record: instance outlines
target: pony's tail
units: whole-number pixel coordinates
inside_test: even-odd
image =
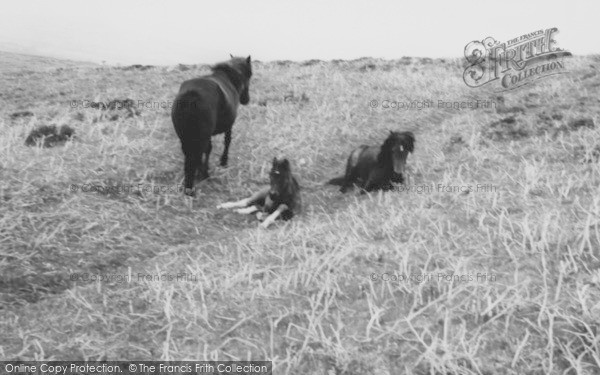
[[[340,186],[342,185],[345,179],[345,177],[344,176],[340,176],[332,179],[326,182],[326,184],[328,184]]]

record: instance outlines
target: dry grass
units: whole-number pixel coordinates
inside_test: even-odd
[[[182,80],[205,73],[207,67],[132,69],[80,66],[2,72],[0,127],[0,357],[10,359],[124,359],[189,360],[272,359],[276,374],[597,374],[600,370],[600,172],[597,155],[600,144],[600,57],[592,56],[568,60],[569,72],[502,95],[506,107],[523,107],[514,113],[496,108],[438,109],[437,101],[496,100],[492,88],[470,89],[463,83],[461,63],[419,60],[286,63],[256,63],[251,89],[251,104],[241,109],[234,133],[229,169],[216,168],[222,137],[214,143],[210,180],[201,183],[199,196],[191,201],[178,191],[122,193],[130,185],[149,187],[176,186],[183,180],[182,153],[166,109],[141,108],[140,116],[112,118],[95,109],[69,108],[72,100],[108,101],[117,98],[170,103]],[[380,143],[389,129],[412,130],[418,139],[415,153],[409,157],[409,190],[366,196],[342,195],[322,181],[342,173],[347,153],[361,143]],[[266,183],[270,160],[276,155],[287,155],[303,188],[304,215],[264,232],[252,218],[214,209],[218,203],[245,195]],[[60,148],[25,147],[28,132],[40,125],[70,125],[76,137]],[[370,100],[433,100],[433,108],[402,110],[368,107]],[[71,281],[73,272],[110,278],[99,282]],[[438,191],[438,185],[474,186],[470,193]],[[70,185],[102,185],[101,192],[70,191]],[[175,280],[148,281],[139,275],[171,275]],[[574,126],[573,120],[591,118],[596,127]],[[476,191],[478,184],[493,184],[494,191]],[[29,110],[35,115],[11,118],[12,113]],[[509,128],[500,120],[515,115]]]

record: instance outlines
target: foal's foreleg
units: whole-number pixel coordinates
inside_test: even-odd
[[[228,162],[228,154],[232,136],[232,131],[230,128],[229,130],[225,132],[224,139],[224,150],[220,160],[220,165],[224,167],[226,167]]]
[[[264,228],[268,228],[268,226],[272,224],[282,213],[288,209],[288,206],[285,204],[281,204],[276,210],[263,221],[260,225],[260,227]]]

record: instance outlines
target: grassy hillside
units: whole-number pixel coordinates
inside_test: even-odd
[[[210,179],[197,185],[198,195],[193,200],[176,191],[183,178],[183,157],[167,109],[183,80],[209,72],[206,66],[155,67],[144,69],[74,65],[30,64],[19,70],[0,70],[0,333],[0,359],[152,360],[272,359],[276,374],[595,374],[600,371],[600,75],[600,56],[568,59],[568,74],[550,77],[513,91],[497,94],[491,84],[475,90],[464,85],[462,62],[424,59],[287,62],[255,63],[250,105],[242,108],[234,128],[229,169],[216,167],[222,148],[222,136],[214,137]],[[344,195],[322,182],[343,172],[346,155],[359,144],[379,144],[390,130],[413,130],[418,141],[409,161],[408,185],[393,192],[361,196],[354,192]],[[303,189],[304,213],[296,219],[261,231],[253,217],[215,209],[216,204],[245,196],[266,184],[272,156],[287,156]],[[26,136],[38,125],[70,125],[76,137],[62,146],[48,148],[24,146]],[[134,99],[139,113],[81,108],[84,102]],[[381,108],[385,101],[433,101],[428,107],[403,109]],[[493,106],[464,109],[438,103],[492,100]]]

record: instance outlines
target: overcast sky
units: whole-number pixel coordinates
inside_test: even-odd
[[[465,0],[415,1],[388,0],[384,1],[291,1],[281,0],[145,1],[141,0],[125,1],[15,0],[2,2],[0,6],[0,50],[107,63],[145,64],[210,63],[228,58],[229,54],[248,55],[260,60],[350,59],[366,56],[398,59],[403,56],[436,57],[462,57],[465,45],[472,40],[480,40],[488,36],[504,41],[541,29],[556,27],[560,30],[556,37],[558,46],[576,54],[600,53],[600,0],[542,1],[506,0],[490,2]]]

